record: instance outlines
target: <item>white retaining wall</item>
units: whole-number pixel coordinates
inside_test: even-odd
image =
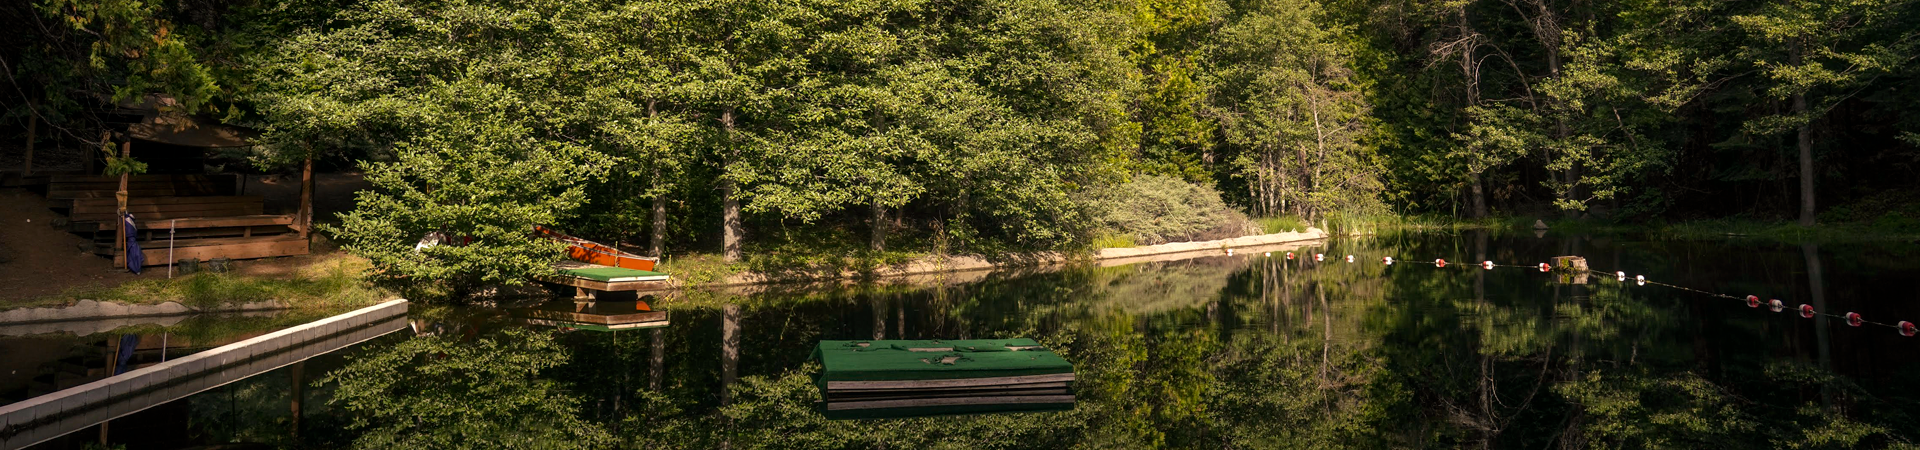
[[[395,299],[372,306],[153,365],[85,384],[0,407],[0,449],[22,448],[89,426],[235,381],[405,328],[408,301]]]

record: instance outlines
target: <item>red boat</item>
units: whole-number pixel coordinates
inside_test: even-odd
[[[536,225],[534,230],[541,236],[568,244],[567,252],[570,259],[593,264],[647,271],[652,271],[658,260],[655,258],[638,255],[622,251],[610,246],[564,234],[545,227]]]

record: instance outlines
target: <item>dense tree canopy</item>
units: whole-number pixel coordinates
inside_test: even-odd
[[[35,1],[4,5],[5,128],[17,132],[37,127],[42,146],[99,147],[100,131],[115,128],[107,106],[156,96],[175,99],[168,113],[208,117],[264,131],[251,158],[268,171],[311,156],[363,167],[376,186],[332,231],[350,249],[374,259],[392,275],[465,282],[510,282],[541,268],[552,251],[525,233],[535,223],[645,248],[655,253],[717,252],[731,261],[793,241],[789,228],[800,224],[871,253],[892,249],[986,254],[1083,246],[1098,235],[1139,233],[1104,225],[1085,194],[1149,175],[1173,177],[1212,190],[1249,216],[1318,218],[1362,214],[1549,215],[1627,219],[1725,217],[1869,220],[1898,211],[1920,168],[1920,96],[1915,89],[1920,2],[1795,0],[1643,2],[1356,0],[996,0],[932,1],[336,0],[209,2],[194,0]],[[475,238],[475,245],[414,252],[412,242],[432,231]]]

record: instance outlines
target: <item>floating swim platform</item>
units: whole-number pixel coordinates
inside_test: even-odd
[[[671,278],[668,274],[659,272],[601,265],[569,260],[556,261],[552,266],[556,271],[557,275],[538,277],[543,281],[582,289],[581,296],[585,296],[586,291],[608,292],[613,291],[634,291],[666,289]]]
[[[1071,409],[1075,400],[1073,390],[1075,378],[1073,365],[1032,339],[987,339],[979,340],[914,340],[820,341],[812,357],[821,361],[824,369],[817,380],[824,400],[820,406],[829,419],[847,419],[1058,410]]]
[[[610,283],[615,282],[660,281],[669,279],[668,275],[658,272],[631,269],[627,268],[598,266],[594,267],[570,268],[561,269],[561,273],[564,275]]]

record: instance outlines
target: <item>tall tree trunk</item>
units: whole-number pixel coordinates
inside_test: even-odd
[[[1480,173],[1474,173],[1470,185],[1470,194],[1471,218],[1486,218],[1489,215],[1485,193],[1484,180],[1484,175]]]
[[[728,262],[739,261],[742,257],[741,242],[744,232],[740,215],[740,206],[736,183],[725,173],[725,167],[735,156],[733,135],[735,131],[733,109],[729,107],[723,111],[721,118],[725,133],[726,142],[725,157],[722,162],[722,173],[719,180],[723,204],[722,218],[723,222],[723,248],[724,260]]]
[[[125,268],[129,267],[130,257],[126,254],[129,249],[126,244],[129,237],[126,232],[126,227],[122,222],[127,212],[129,196],[129,173],[120,173],[118,181],[118,188],[116,192],[117,215],[114,220],[115,224],[116,236],[115,246],[118,266]],[[124,159],[130,157],[130,151],[131,137],[121,143],[120,157]]]
[[[877,252],[885,250],[885,239],[888,229],[888,224],[886,220],[886,211],[885,207],[877,197],[871,203],[872,210],[871,225],[870,250]]]
[[[312,231],[313,201],[314,182],[313,177],[313,160],[311,154],[311,148],[308,148],[308,156],[304,159],[302,173],[302,180],[298,214],[300,221],[299,236],[304,239],[309,237]]]
[[[666,193],[662,192],[656,194],[652,200],[650,244],[650,255],[656,258],[664,257],[664,241],[666,237],[666,208],[667,204]],[[653,171],[654,180],[661,180],[659,171],[656,167]]]
[[[1798,225],[1805,227],[1815,226],[1816,199],[1815,194],[1815,172],[1812,151],[1812,140],[1810,122],[1797,125],[1797,142],[1799,161],[1799,179],[1800,207]],[[1805,93],[1792,95],[1793,112],[1795,116],[1804,116],[1808,110]]]
[[[23,164],[22,169],[23,170],[22,177],[31,176],[33,167],[33,158],[37,140],[37,125],[39,120],[35,112],[33,103],[29,102],[28,106],[29,110],[28,118],[27,137]]]
[[[656,258],[662,258],[664,254],[664,242],[666,235],[666,193],[662,191],[654,195],[651,203],[651,232],[649,238],[649,254]],[[657,187],[663,182],[658,162],[655,162],[651,170],[652,183]],[[650,122],[657,118],[657,100],[649,100],[647,106],[647,112]]]
[[[1562,75],[1562,58],[1559,51],[1563,44],[1558,26],[1558,20],[1547,1],[1535,2],[1537,14],[1533,21],[1533,28],[1537,38],[1545,52],[1550,79],[1559,79]],[[1561,193],[1561,200],[1571,202],[1578,197],[1578,162],[1574,161],[1562,172],[1564,187]],[[1571,137],[1571,132],[1564,113],[1558,110],[1556,105],[1550,105],[1555,124],[1552,138],[1559,144],[1566,145]],[[1568,219],[1577,219],[1580,211],[1572,209],[1563,209],[1563,216]]]
[[[1804,227],[1809,227],[1815,225],[1815,179],[1812,152],[1811,120],[1805,120],[1796,127],[1796,138],[1799,158],[1800,198],[1800,211],[1798,224]],[[1805,91],[1791,95],[1792,112],[1795,117],[1804,118],[1808,111]],[[1790,65],[1797,66],[1801,64],[1805,45],[1796,39],[1789,53]]]

